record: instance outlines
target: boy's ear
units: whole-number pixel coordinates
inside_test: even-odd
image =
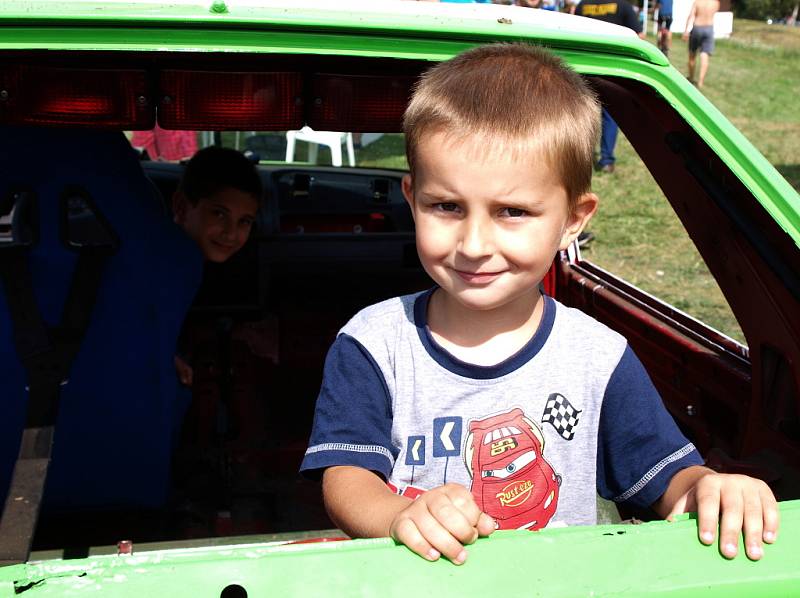
[[[185,220],[187,205],[187,200],[182,191],[175,191],[172,196],[172,203],[173,219],[176,224],[180,224]]]
[[[596,211],[598,206],[599,200],[596,194],[592,193],[587,193],[582,195],[578,198],[570,215],[563,233],[560,245],[560,250],[565,250],[578,236],[583,230]]]
[[[411,209],[412,217],[414,216],[414,211],[415,205],[413,184],[413,180],[410,175],[405,175],[402,179],[401,186],[402,192],[405,198]]]

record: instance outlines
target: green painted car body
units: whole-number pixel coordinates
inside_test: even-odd
[[[310,65],[320,58],[329,70],[338,58],[353,59],[356,70],[377,60],[383,65],[409,63],[409,73],[479,44],[497,41],[527,41],[548,46],[583,75],[597,82],[608,81],[645,103],[654,98],[707,148],[736,180],[735,196],[753,198],[748,208],[722,209],[734,224],[752,220],[750,210],[761,210],[771,225],[746,230],[736,239],[763,283],[758,301],[774,298],[774,322],[783,322],[787,334],[774,344],[796,383],[800,375],[797,298],[790,284],[773,282],[800,263],[800,196],[737,129],[650,44],[624,30],[565,15],[502,6],[449,7],[411,2],[204,2],[44,2],[5,0],[0,6],[0,85],[4,68],[31,61],[39,65],[85,62],[89,66],[123,65],[157,69],[163,57],[197,61],[198,67],[243,70],[251,57],[304,57]],[[400,595],[416,592],[476,596],[488,593],[554,596],[667,594],[672,595],[783,596],[800,594],[800,502],[782,502],[782,530],[777,544],[767,547],[763,561],[729,560],[697,541],[695,520],[687,516],[677,522],[498,533],[473,545],[467,565],[457,568],[446,562],[427,563],[387,539],[298,544],[266,537],[213,540],[204,545],[134,546],[133,555],[90,551],[71,560],[51,552],[34,553],[29,562],[0,568],[0,597],[89,595],[118,596],[164,595],[181,596],[346,595]],[[748,328],[749,354],[713,339],[715,363],[734,364],[739,384],[755,380],[740,392],[743,397],[759,397],[769,379],[759,359],[758,336]],[[790,467],[799,467],[800,451],[791,439],[760,440],[772,434],[768,419],[750,432],[739,428],[736,457],[748,455],[748,446],[783,454]],[[573,275],[595,284],[602,274],[568,260],[555,278],[565,297],[579,297]],[[696,330],[673,314],[668,338],[691,344],[692,354],[710,353],[709,342],[692,336]],[[690,171],[699,160],[678,142],[671,151]],[[727,194],[695,174],[714,206]],[[744,400],[735,412],[743,418],[761,416]],[[669,145],[669,140],[640,141],[645,148]],[[625,305],[626,318],[646,308]],[[646,325],[658,328],[655,315],[650,314]],[[7,118],[0,95],[0,123]],[[146,101],[155,106],[160,100],[156,93]],[[784,237],[771,245],[778,230]]]

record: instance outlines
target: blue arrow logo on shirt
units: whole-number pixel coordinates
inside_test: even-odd
[[[407,440],[405,464],[413,466],[421,465],[425,464],[425,436],[409,436]]]
[[[442,417],[433,419],[434,434],[433,435],[433,457],[448,457],[460,455],[461,447],[462,417]]]

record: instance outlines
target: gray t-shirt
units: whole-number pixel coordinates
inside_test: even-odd
[[[427,303],[432,291],[387,300],[362,310],[342,329],[328,355],[310,443],[301,470],[311,475],[333,465],[353,465],[370,469],[385,478],[391,490],[413,498],[428,489],[453,481],[470,488],[480,508],[496,519],[503,528],[537,529],[550,524],[592,524],[597,523],[596,496],[647,507],[662,495],[676,471],[702,461],[694,446],[683,436],[664,407],[641,364],[621,336],[578,310],[565,307],[547,296],[539,330],[517,354],[493,366],[478,366],[460,361],[435,342],[426,324]]]

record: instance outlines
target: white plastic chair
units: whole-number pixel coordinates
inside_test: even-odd
[[[324,145],[330,148],[333,166],[342,167],[342,143],[346,143],[349,164],[351,167],[355,166],[355,160],[352,133],[348,132],[316,131],[305,125],[301,130],[287,131],[286,136],[287,142],[285,162],[290,163],[294,161],[295,146],[297,140],[309,142],[309,162],[317,163],[318,145]]]

